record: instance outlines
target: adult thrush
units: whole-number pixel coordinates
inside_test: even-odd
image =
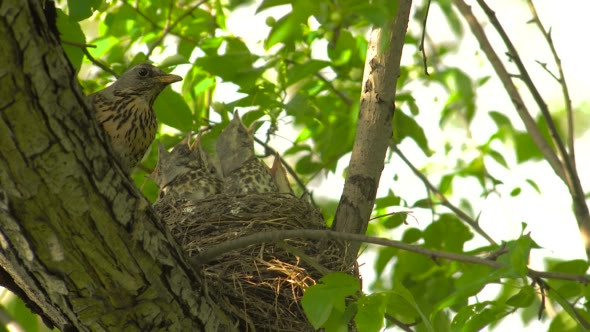
[[[261,193],[278,192],[277,186],[272,176],[268,167],[262,161],[257,159],[254,153],[253,140],[251,134],[242,122],[237,112],[229,124],[220,134],[216,143],[216,149],[220,162],[225,182],[224,185],[224,192],[229,193]]]
[[[173,199],[189,199],[194,201],[201,200],[210,196],[221,193],[222,189],[222,181],[213,166],[207,153],[201,146],[201,136],[199,135],[194,143],[190,144],[190,134],[174,147],[170,153],[159,143],[159,152],[158,163],[152,175],[155,181],[160,187],[159,201],[165,197],[169,197]]]
[[[142,158],[154,139],[157,128],[157,120],[153,108],[153,103],[162,90],[169,84],[182,80],[180,76],[166,73],[160,69],[149,64],[145,63],[133,67],[126,72],[110,86],[89,96],[95,107],[97,119],[109,137],[114,152],[124,167],[128,170],[135,166]]]

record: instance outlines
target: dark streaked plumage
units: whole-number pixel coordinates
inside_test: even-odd
[[[97,119],[109,137],[114,152],[127,170],[134,167],[142,158],[154,139],[157,128],[157,120],[153,108],[153,103],[162,90],[171,83],[183,80],[180,76],[166,73],[160,69],[149,64],[145,63],[131,68],[112,84],[106,88],[89,96],[95,108]]]
[[[210,196],[221,193],[222,189],[222,181],[216,173],[216,171],[209,161],[209,157],[200,145],[200,136],[198,136],[195,142],[191,145],[188,137],[176,145],[170,153],[160,144],[158,163],[152,176],[160,188],[159,200],[168,197],[175,199],[187,199],[195,201],[201,200]]]
[[[261,193],[278,192],[278,189],[271,175],[269,168],[261,161],[256,158],[254,153],[253,140],[248,130],[241,121],[237,111],[229,124],[220,134],[216,144],[216,148],[225,182],[224,185],[224,192],[229,193]]]

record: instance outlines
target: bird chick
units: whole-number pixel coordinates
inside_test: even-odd
[[[222,181],[216,173],[215,169],[209,161],[209,157],[206,152],[201,146],[201,138],[200,134],[192,145],[190,143],[190,135],[174,147],[172,151],[168,152],[163,145],[159,144],[159,154],[158,163],[152,176],[160,188],[159,200],[169,196],[173,199],[188,199],[194,201],[201,200],[213,195],[221,193],[222,189]]]
[[[274,181],[277,186],[279,193],[287,193],[294,194],[288,180],[286,171],[284,167],[281,162],[278,152],[274,157],[274,161],[270,170],[271,175]]]
[[[109,137],[113,151],[125,169],[130,170],[141,160],[154,139],[157,128],[157,121],[153,106],[155,99],[167,85],[182,80],[180,76],[166,73],[160,69],[149,64],[145,63],[132,67],[108,87],[89,96],[95,108],[97,120]]]
[[[216,149],[220,162],[225,182],[224,185],[224,192],[229,193],[259,193],[278,192],[278,189],[270,173],[269,167],[255,157],[252,136],[241,120],[238,113],[235,112],[234,117],[227,127],[220,134],[216,143]]]

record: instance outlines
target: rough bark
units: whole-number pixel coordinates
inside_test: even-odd
[[[56,30],[51,28],[41,6],[42,1],[5,0],[0,3],[0,265],[21,289],[60,330],[101,331],[173,331],[226,330],[217,308],[201,288],[196,274],[185,262],[182,253],[161,224],[150,205],[111,156],[103,134],[98,128],[91,110],[58,41]]]
[[[400,60],[408,23],[412,0],[403,0],[398,2],[398,7],[395,19],[388,25],[383,28],[375,28],[371,34],[364,71],[361,95],[361,103],[355,140],[343,192],[336,213],[333,229],[337,231],[361,234],[365,233],[375,200],[377,189],[384,164],[385,154],[389,145],[392,134],[392,121],[395,108],[394,100],[395,96],[397,79],[400,71]],[[348,253],[348,259],[355,260],[359,248],[359,244],[351,244]]]

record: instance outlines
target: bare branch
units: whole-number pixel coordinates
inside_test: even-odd
[[[555,152],[542,135],[501,61],[490,44],[481,26],[471,11],[470,7],[462,0],[452,0],[467,21],[474,35],[480,43],[481,48],[487,56],[504,86],[527,130],[533,140],[553,169],[566,185],[572,197],[574,212],[585,248],[587,256],[590,257],[590,213],[587,206],[583,189],[574,166],[573,166],[546,105],[527,72],[515,48],[497,19],[495,14],[483,0],[477,0],[504,42],[512,59],[517,66],[521,79],[527,86],[542,113],[561,159],[560,161]]]
[[[559,77],[558,78],[551,74],[560,84],[564,98],[564,102],[567,114],[568,132],[568,141],[570,161],[574,169],[576,168],[575,161],[574,134],[574,130],[573,109],[568,87],[565,78],[560,58],[557,53],[551,35],[551,31],[545,29],[537,13],[536,9],[532,0],[527,0],[535,23],[541,31],[550,49],[559,73]]]
[[[98,67],[114,76],[117,79],[119,75],[107,65],[100,61],[94,58],[90,53],[87,48],[91,47],[92,48],[97,47],[94,45],[84,44],[68,41],[63,39],[61,43],[73,46],[79,47],[87,58],[94,64]]]
[[[425,12],[422,24],[423,25],[423,29],[419,46],[419,49],[422,53],[424,71],[425,75],[429,76],[428,69],[427,61],[427,57],[425,51],[425,42],[424,44],[426,33],[427,21],[429,10],[431,4],[431,0],[428,0],[428,2],[426,6]]]
[[[406,164],[414,173],[424,184],[441,202],[441,204],[449,209],[454,213],[462,220],[475,230],[479,234],[487,240],[491,244],[497,244],[479,225],[479,223],[453,204],[449,202],[447,198],[428,180],[426,176],[419,171],[405,156],[400,150],[396,148],[395,151]]]
[[[151,55],[153,51],[163,40],[171,31],[175,27],[186,17],[192,13],[196,9],[204,3],[208,1],[206,0],[200,1],[188,9],[173,22],[171,24],[171,16],[172,10],[174,7],[175,0],[170,0],[170,6],[167,19],[166,20],[164,28],[163,27],[162,32],[157,40],[151,44],[146,55],[147,59]]]
[[[212,246],[200,254],[191,258],[191,263],[196,266],[208,263],[217,257],[227,252],[244,248],[253,245],[268,243],[277,243],[289,239],[298,238],[302,238],[320,241],[343,241],[361,243],[367,243],[395,248],[411,252],[433,258],[445,259],[467,263],[487,266],[495,269],[499,269],[507,267],[503,263],[488,259],[464,254],[429,249],[399,241],[363,235],[326,230],[297,229],[299,230],[288,230],[270,231],[248,235]],[[566,280],[577,282],[585,284],[590,282],[590,275],[571,274],[569,273],[537,271],[532,269],[528,269],[527,275],[532,278],[540,278]]]
[[[525,104],[518,90],[512,80],[510,75],[489,41],[481,25],[473,14],[470,7],[462,0],[453,0],[453,2],[459,10],[467,22],[479,43],[482,50],[486,55],[502,83],[518,114],[522,120],[528,132],[535,143],[556,174],[565,182],[565,178],[563,165],[553,150],[540,131]]]

